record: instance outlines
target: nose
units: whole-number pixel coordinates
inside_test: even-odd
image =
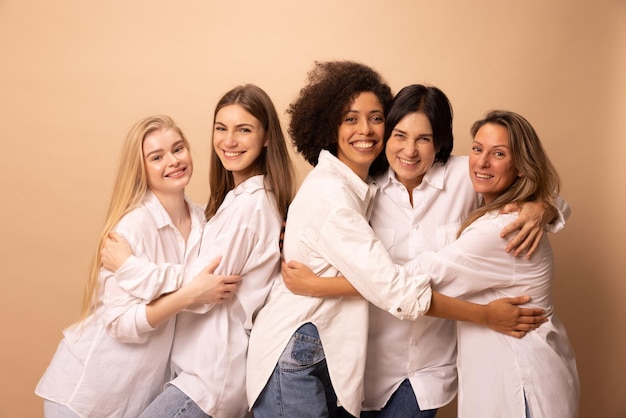
[[[417,143],[414,141],[406,141],[406,146],[405,144],[404,150],[408,157],[409,156],[414,156],[418,154],[418,150]]]
[[[180,163],[179,159],[172,153],[167,153],[166,156],[168,165],[176,166],[177,165]]]
[[[488,154],[483,152],[484,153],[481,153],[478,159],[478,162],[479,166],[484,167],[490,166],[489,165],[489,161]]]
[[[359,129],[359,132],[364,135],[368,135],[372,133],[372,127],[370,122],[367,118],[363,118],[359,123],[358,125]]]
[[[225,135],[224,142],[223,142],[225,146],[231,148],[237,146],[237,140],[235,134],[232,132],[226,132]]]

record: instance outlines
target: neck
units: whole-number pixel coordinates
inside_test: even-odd
[[[181,226],[186,224],[190,218],[189,210],[184,199],[184,191],[177,193],[168,194],[155,192],[153,192],[160,202],[170,217],[170,218],[179,231],[181,230]]]

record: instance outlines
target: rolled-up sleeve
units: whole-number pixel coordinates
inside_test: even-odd
[[[113,275],[109,272],[101,273],[104,283],[104,295],[103,299],[104,309],[103,320],[106,331],[113,338],[121,342],[128,343],[142,343],[146,341],[150,332],[154,330],[147,320],[146,311],[146,304],[131,296],[124,290],[119,287]]]
[[[330,212],[321,228],[318,245],[321,255],[337,268],[365,299],[382,309],[401,319],[413,320],[429,311],[432,294],[429,282],[430,278],[424,274],[409,275],[402,266],[394,264],[389,255],[363,216],[357,211],[344,206]]]

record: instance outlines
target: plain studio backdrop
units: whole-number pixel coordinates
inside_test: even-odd
[[[159,112],[171,115],[191,140],[196,172],[187,193],[200,204],[208,199],[208,156],[213,110],[219,97],[235,85],[250,82],[263,87],[273,99],[286,129],[286,107],[296,96],[315,60],[350,59],[371,65],[385,77],[395,93],[406,84],[425,83],[438,86],[449,96],[454,108],[455,155],[468,154],[471,123],[495,107],[522,113],[536,128],[563,180],[562,194],[574,209],[564,231],[550,237],[556,256],[555,311],[566,326],[575,349],[582,386],[581,417],[625,417],[626,335],[624,255],[625,158],[626,72],[626,3],[622,0],[587,0],[369,1],[164,1],[0,0],[0,131],[2,158],[0,245],[2,276],[0,292],[1,349],[0,417],[42,417],[42,401],[32,393],[62,337],[61,331],[78,317],[89,265],[109,200],[122,141],[129,127],[139,118]],[[310,168],[297,155],[298,183]],[[439,418],[456,417],[453,403],[440,412]]]

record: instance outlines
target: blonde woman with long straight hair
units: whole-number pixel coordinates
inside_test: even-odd
[[[280,275],[280,241],[281,227],[293,195],[293,171],[277,112],[268,94],[256,85],[247,84],[231,89],[218,102],[214,114],[211,160],[209,172],[210,196],[205,212],[207,218],[198,261],[189,267],[190,274],[217,255],[223,255],[219,268],[220,272],[242,275],[243,279],[233,297],[202,315],[191,312],[182,312],[178,316],[171,358],[172,369],[176,376],[165,389],[140,416],[149,418],[166,417],[223,417],[236,418],[248,415],[245,384],[248,340],[257,313],[263,305],[276,277]],[[115,260],[123,260],[131,254],[121,240],[109,243],[109,250],[116,253]],[[122,263],[116,273],[123,271],[132,257]]]
[[[204,223],[202,211],[186,197],[184,191],[192,175],[193,167],[187,139],[171,118],[163,114],[140,119],[130,130],[123,145],[120,163],[105,224],[99,240],[85,294],[81,320],[64,331],[64,336],[48,368],[36,388],[36,393],[44,399],[45,417],[136,417],[162,389],[162,385],[170,376],[168,361],[174,330],[174,314],[195,304],[212,304],[230,296],[236,285],[237,277],[215,276],[211,274],[220,261],[215,260],[198,274],[188,285],[178,283],[168,289],[164,282],[149,280],[156,276],[144,275],[128,282],[119,280],[114,274],[100,267],[102,262],[101,246],[113,230],[127,239],[138,258],[152,263],[185,265],[197,252]]]

